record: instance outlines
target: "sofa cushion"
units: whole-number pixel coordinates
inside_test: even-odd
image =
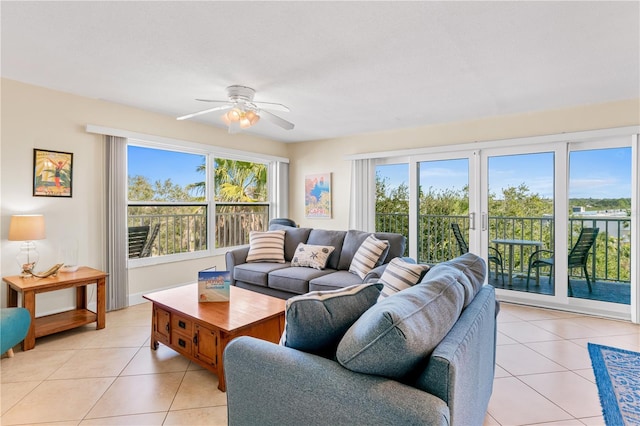
[[[384,258],[381,258],[380,264],[389,263],[393,258],[405,256],[406,238],[403,234],[384,232],[377,232],[372,235],[381,240],[385,240],[389,242],[389,249],[386,253],[383,253]]]
[[[345,270],[335,271],[335,272],[317,277],[309,281],[309,291],[323,291],[340,289],[346,287],[363,283],[363,280],[356,275]]]
[[[309,267],[321,270],[325,268],[328,258],[335,249],[333,246],[322,246],[299,243],[294,256],[291,262],[291,266]]]
[[[461,256],[455,258],[451,260],[434,265],[424,278],[423,280],[430,280],[433,273],[437,274],[442,269],[448,270],[452,268],[458,271],[457,278],[459,284],[463,286],[465,298],[464,303],[465,308],[469,305],[475,296],[482,288],[486,274],[486,263],[482,258],[472,253],[466,253]]]
[[[309,281],[320,276],[335,272],[335,270],[330,269],[320,270],[304,267],[290,267],[272,271],[269,275],[268,280],[268,287],[297,294],[303,294],[309,292]]]
[[[391,260],[380,278],[380,282],[385,285],[379,296],[379,301],[401,291],[411,287],[419,282],[423,276],[429,269],[428,265],[422,264],[410,263],[399,257]]]
[[[251,231],[249,236],[250,246],[246,261],[249,262],[262,262],[285,263],[284,253],[285,230],[274,230],[272,231]]]
[[[346,233],[345,231],[338,231],[318,229],[312,229],[307,240],[306,244],[330,246],[336,247],[335,249],[328,259],[326,267],[332,269],[338,269],[339,259]]]
[[[261,263],[246,263],[238,265],[233,268],[234,280],[241,281],[261,286],[268,287],[268,274],[275,270],[291,267],[289,263],[269,263],[263,262]]]
[[[361,245],[352,259],[349,271],[355,273],[363,280],[366,274],[374,268],[379,260],[384,251],[388,248],[389,243],[386,241],[377,239],[374,235],[369,235]]]
[[[293,297],[287,300],[285,310],[285,329],[280,343],[285,346],[308,352],[330,357],[334,356],[336,346],[349,327],[368,309],[375,303],[383,285],[377,284],[362,284],[331,291],[317,291]]]
[[[270,230],[285,230],[285,242],[284,246],[285,258],[286,261],[291,261],[295,253],[295,251],[299,243],[306,243],[312,228],[300,228],[276,224],[274,224],[269,227]]]
[[[442,268],[431,276],[431,271],[426,275],[429,279],[375,304],[360,317],[349,329],[339,343],[336,354],[337,361],[346,368],[360,373],[378,375],[398,379],[403,378],[419,365],[422,360],[430,354],[455,323],[463,307],[464,293],[462,286],[458,282],[459,273],[454,267]]]

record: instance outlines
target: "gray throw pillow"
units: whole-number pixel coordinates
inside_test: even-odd
[[[339,290],[323,291],[317,291],[294,297],[287,300],[285,310],[285,331],[281,339],[280,343],[285,346],[331,358],[335,353],[336,346],[349,327],[368,309],[375,304],[383,284],[375,283],[350,286]]]
[[[336,354],[337,361],[347,369],[366,374],[378,375],[400,380],[417,367],[422,360],[429,355],[449,331],[458,318],[462,310],[464,299],[464,292],[457,279],[458,271],[451,269],[445,273],[444,267],[434,280],[430,279],[400,292],[377,303],[364,313],[349,329],[339,343]],[[425,277],[431,277],[432,270]]]

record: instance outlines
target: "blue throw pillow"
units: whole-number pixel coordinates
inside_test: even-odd
[[[375,304],[383,285],[379,283],[371,283],[346,287],[338,290],[324,291],[316,291],[287,299],[285,310],[285,330],[280,343],[285,346],[331,358],[335,353],[335,348],[344,334],[355,321],[368,309]]]
[[[416,368],[423,359],[428,356],[450,330],[457,320],[462,310],[464,301],[464,291],[457,278],[461,275],[458,270],[451,267],[439,269],[432,277],[433,268],[426,276],[428,279],[379,302],[366,311],[345,334],[337,347],[336,358],[341,365],[350,370],[366,374],[378,375],[400,380]]]

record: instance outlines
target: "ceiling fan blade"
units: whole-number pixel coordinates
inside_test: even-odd
[[[177,117],[177,120],[183,120],[208,113],[216,111],[219,111],[233,108],[233,105],[229,104],[225,105],[219,106],[216,107],[200,111],[186,115],[179,117]]]
[[[251,101],[253,102],[250,102],[258,108],[263,109],[267,109],[277,111],[286,112],[290,112],[290,109],[286,106],[282,104],[278,103],[264,102],[257,102]]]
[[[207,102],[214,102],[223,103],[227,103],[230,101],[228,100],[219,100],[201,99],[195,99],[196,101]]]
[[[279,126],[286,130],[290,130],[294,128],[294,124],[275,115],[265,110],[260,110],[260,111],[259,115]]]

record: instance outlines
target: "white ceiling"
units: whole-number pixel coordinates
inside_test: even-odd
[[[88,97],[106,100],[176,117],[212,106],[194,98],[226,99],[226,87],[236,83],[257,89],[255,100],[286,104],[292,112],[277,113],[297,126],[288,132],[263,119],[249,133],[286,142],[314,140],[363,133],[628,99],[640,98],[640,1],[478,2],[168,2],[164,1],[116,2],[18,2],[1,1],[1,77]],[[197,117],[199,121],[223,128],[218,112]]]

